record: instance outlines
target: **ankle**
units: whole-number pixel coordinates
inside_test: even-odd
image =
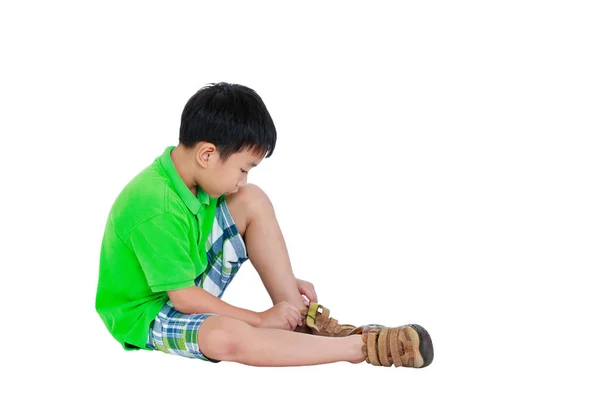
[[[353,334],[343,339],[348,339],[349,345],[348,362],[355,364],[361,363],[365,360],[365,356],[363,350],[364,343],[362,339],[362,335],[358,334]]]

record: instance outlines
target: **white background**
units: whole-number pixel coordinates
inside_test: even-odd
[[[557,397],[598,398],[598,282],[600,223],[600,121],[600,12],[594,1],[263,2],[22,2],[0,5],[1,76],[2,272],[1,354],[3,398],[85,398],[138,399],[163,397],[292,399],[299,398],[440,398],[487,399]],[[378,368],[344,363],[294,368],[259,368],[230,363],[213,364],[150,352],[126,352],[109,336],[94,308],[100,242],[109,208],[123,186],[168,146],[177,143],[180,114],[187,99],[204,84],[221,81],[240,83],[255,89],[267,104],[279,134],[275,153],[249,175],[271,197],[285,235],[296,275],[315,283],[320,299],[342,323],[422,324],[432,335],[437,355],[432,366],[422,370]],[[247,262],[223,299],[260,312],[271,305],[252,265]]]

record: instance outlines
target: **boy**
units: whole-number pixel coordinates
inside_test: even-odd
[[[264,103],[255,91],[242,85],[219,83],[205,86],[189,99],[183,110],[178,146],[170,147],[126,186],[116,199],[109,214],[101,249],[96,309],[111,334],[126,349],[148,349],[216,362],[224,360],[257,366],[289,366],[312,365],[343,361],[389,366],[425,367],[433,360],[433,348],[427,331],[418,325],[407,325],[391,329],[378,325],[361,326],[341,325],[319,304],[312,284],[294,277],[282,234],[269,199],[259,187],[247,184],[248,172],[273,153],[276,141],[276,129]],[[251,260],[275,306],[262,313],[232,306],[220,299],[243,262]]]

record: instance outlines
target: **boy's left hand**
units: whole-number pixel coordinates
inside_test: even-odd
[[[300,293],[303,297],[304,302],[307,307],[311,302],[318,303],[317,295],[313,284],[309,282],[296,278],[297,287]]]

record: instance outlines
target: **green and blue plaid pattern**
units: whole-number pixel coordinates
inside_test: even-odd
[[[205,272],[196,278],[195,282],[197,286],[220,298],[242,264],[248,259],[245,245],[241,236],[226,205],[225,198],[221,197],[217,204],[214,224],[207,241],[207,254],[208,266]],[[208,361],[219,362],[204,356],[198,347],[198,330],[204,320],[212,314],[184,314],[176,310],[169,300],[162,308],[150,327],[147,347],[167,353],[190,358],[197,358]]]

